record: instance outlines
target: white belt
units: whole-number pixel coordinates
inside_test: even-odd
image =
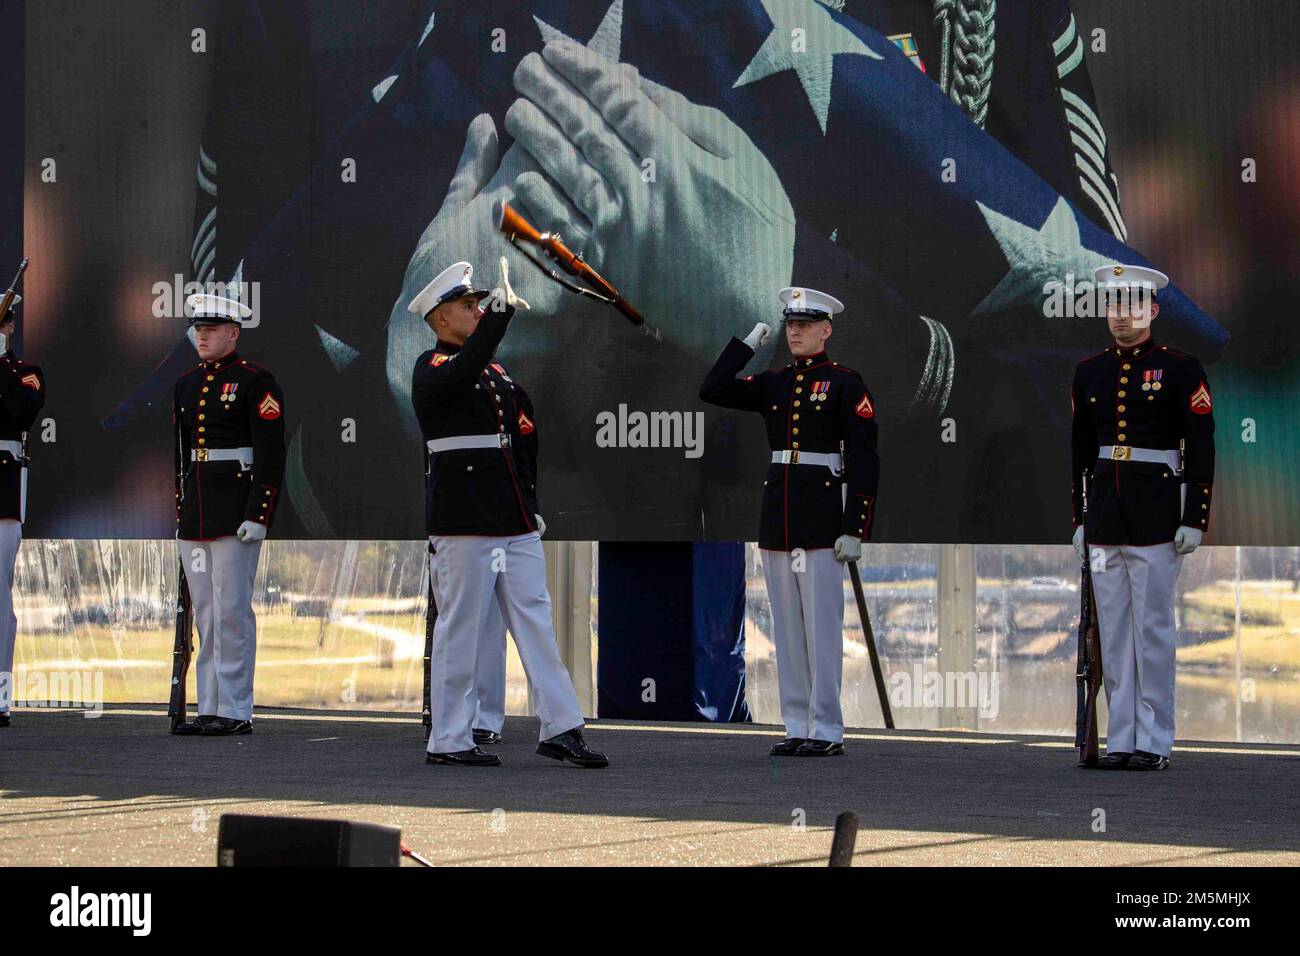
[[[244,471],[250,468],[253,462],[253,447],[244,446],[236,448],[191,448],[191,461],[238,461]]]
[[[791,450],[772,451],[771,462],[777,464],[803,464],[820,466],[829,468],[833,473],[839,475],[842,471],[842,456],[838,453],[824,453],[806,452],[795,449]]]
[[[0,440],[0,451],[8,451],[14,459],[19,460],[22,458],[22,442],[11,440]]]
[[[425,441],[429,454],[455,450],[503,448],[510,446],[510,435],[505,433],[496,434],[456,436]]]
[[[1180,453],[1176,449],[1149,449],[1118,445],[1108,445],[1099,447],[1098,458],[1117,461],[1133,461],[1149,463],[1165,464],[1176,473],[1181,473]]]

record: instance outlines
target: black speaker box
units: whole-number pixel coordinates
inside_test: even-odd
[[[219,821],[217,860],[218,867],[267,867],[290,866],[313,867],[400,866],[400,829],[388,826],[339,820],[292,818],[233,814],[224,814]]]

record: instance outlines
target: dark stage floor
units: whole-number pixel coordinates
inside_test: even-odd
[[[259,711],[255,735],[231,739],[170,737],[162,708],[121,705],[92,720],[68,711],[17,710],[12,728],[0,730],[0,865],[212,865],[219,815],[226,812],[350,818],[399,826],[408,845],[440,864],[825,864],[836,814],[853,809],[861,819],[855,864],[1300,864],[1300,746],[1183,744],[1164,774],[1076,770],[1069,742],[1058,738],[915,731],[853,731],[844,757],[823,759],[769,758],[766,750],[779,737],[774,727],[596,722],[587,737],[613,759],[607,771],[578,770],[534,755],[536,720],[508,718],[500,768],[464,769],[424,765],[420,725],[407,714]],[[1105,832],[1093,830],[1103,813]]]

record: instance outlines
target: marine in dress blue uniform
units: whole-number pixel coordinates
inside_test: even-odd
[[[269,370],[235,352],[236,337],[223,352],[212,353],[178,379],[173,394],[177,537],[199,636],[196,676],[199,716],[172,731],[183,735],[226,735],[251,733],[257,631],[251,597],[261,545],[276,515],[285,467],[285,410],[283,393]],[[202,328],[234,328],[253,313],[245,304],[217,295],[199,293],[186,300],[201,357],[205,354]]]
[[[843,754],[843,721],[840,700],[843,646],[844,562],[860,558],[862,541],[869,540],[875,513],[879,471],[876,410],[871,394],[859,373],[830,359],[824,347],[832,320],[844,307],[835,297],[807,288],[791,287],[781,291],[788,340],[796,359],[783,368],[737,377],[767,337],[768,326],[760,322],[744,340],[733,338],[707,374],[698,394],[703,401],[726,408],[757,412],[763,417],[771,453],[762,504],[758,539],[771,604],[785,740],[772,749],[774,755],[825,756]]]
[[[10,347],[16,321],[16,308],[23,298],[16,295],[13,304],[0,322],[0,334],[4,339],[3,352],[0,356],[0,727],[8,727],[10,723],[9,711],[13,689],[13,666],[17,626],[12,600],[12,590],[16,560],[22,538],[22,525],[25,520],[27,481],[26,438],[46,398],[44,375],[40,368],[20,359]]]
[[[1195,357],[1157,342],[1149,327],[1158,314],[1158,290],[1169,282],[1163,274],[1148,268],[1115,264],[1099,268],[1093,278],[1109,294],[1108,313],[1115,344],[1078,365],[1072,385],[1072,505],[1075,549],[1081,559],[1089,559],[1099,621],[1104,682],[1108,704],[1107,752],[1099,765],[1108,769],[1160,770],[1167,767],[1175,732],[1175,585],[1183,557],[1198,547],[1209,522],[1215,463],[1213,402],[1205,370]],[[1150,307],[1149,320],[1138,303],[1144,292]],[[1084,476],[1088,480],[1086,521],[1084,511]]]
[[[412,374],[412,402],[426,446],[426,524],[438,610],[431,662],[431,725],[426,762],[460,766],[498,765],[499,757],[481,750],[473,741],[478,673],[500,659],[497,631],[486,632],[494,604],[516,643],[541,720],[538,754],[585,767],[606,767],[608,760],[585,743],[579,701],[561,659],[553,630],[537,500],[536,421],[526,393],[494,356],[522,299],[513,295],[503,257],[499,288],[494,292],[474,289],[471,264],[459,262],[440,273],[407,305],[410,312],[422,316],[439,337],[436,347],[419,356]],[[490,295],[494,299],[486,310],[480,303]]]

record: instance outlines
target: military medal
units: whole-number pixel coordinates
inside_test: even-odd
[[[1143,375],[1144,380],[1141,387],[1143,391],[1161,390],[1162,386],[1160,381],[1163,372],[1162,368],[1152,370],[1144,370]]]

